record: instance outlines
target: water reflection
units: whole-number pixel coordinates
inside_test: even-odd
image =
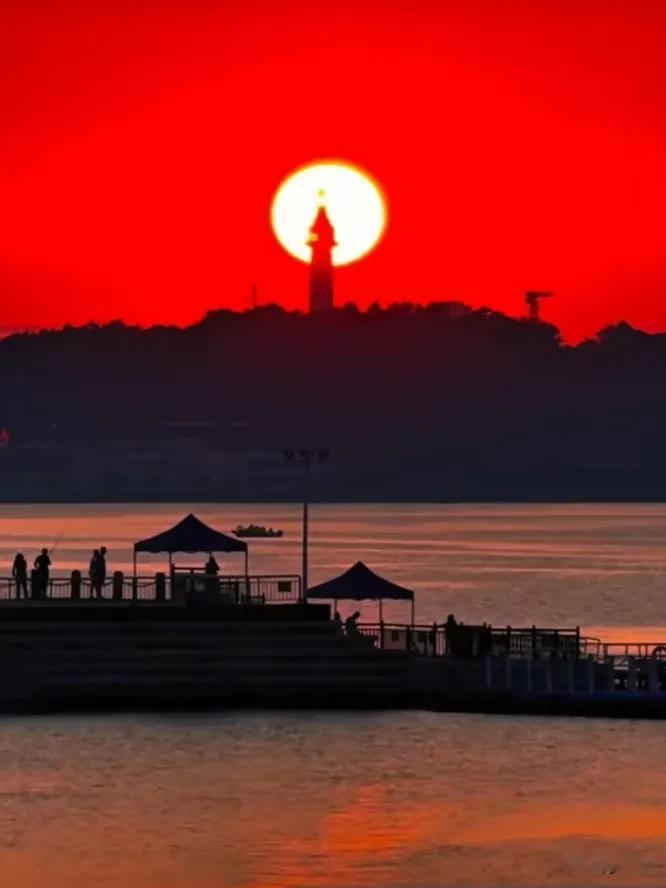
[[[453,886],[605,885],[614,873],[622,885],[664,885],[666,874],[666,776],[662,766],[666,727],[656,723],[532,719],[404,713],[380,714],[261,715],[154,718],[36,719],[5,721],[0,744],[0,878],[3,884],[32,888],[78,884],[99,888],[187,888],[331,888]]]

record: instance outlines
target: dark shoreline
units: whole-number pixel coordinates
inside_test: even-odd
[[[467,499],[453,498],[378,497],[357,499],[320,497],[309,500],[312,505],[346,505],[351,506],[374,505],[450,506],[455,505],[495,506],[548,505],[666,505],[666,495],[651,497],[619,497],[597,498],[592,497],[542,498],[471,498]],[[267,497],[245,498],[205,498],[194,493],[190,496],[142,497],[138,498],[116,497],[45,498],[37,499],[7,498],[0,497],[0,505],[40,506],[45,505],[186,505],[192,504],[203,505],[302,505],[298,499],[291,499]]]
[[[168,713],[174,714],[233,715],[249,713],[339,713],[343,714],[382,713],[393,711],[415,711],[437,713],[442,715],[455,714],[522,717],[577,718],[615,720],[666,721],[666,709],[663,699],[646,699],[626,698],[610,695],[595,697],[558,695],[529,698],[519,696],[452,700],[434,700],[427,702],[400,697],[380,700],[356,700],[340,697],[317,701],[301,699],[285,700],[268,696],[264,699],[232,700],[207,698],[193,693],[188,697],[171,698],[167,697],[144,700],[121,696],[104,698],[96,695],[85,699],[61,698],[3,701],[0,717],[29,716],[146,715]]]

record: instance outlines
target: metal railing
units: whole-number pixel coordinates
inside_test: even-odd
[[[179,600],[185,597],[205,597],[213,600],[220,598],[226,603],[267,604],[295,603],[301,599],[301,578],[295,575],[260,575],[220,576],[208,575],[199,569],[176,570],[171,579],[171,596]]]
[[[128,602],[158,602],[183,600],[183,595],[178,595],[177,581],[184,578],[182,573],[172,581],[164,573],[134,577],[118,572],[108,577],[101,583],[93,584],[89,578],[83,578],[77,571],[70,577],[49,577],[45,587],[35,578],[28,578],[25,587],[19,585],[14,577],[0,577],[0,604],[9,602],[62,601],[92,602],[103,601]],[[300,600],[301,590],[301,578],[294,575],[251,575],[210,577],[193,570],[191,583],[185,582],[184,595],[189,589],[200,588],[212,589],[214,597],[240,604],[269,604],[294,603]]]
[[[616,658],[655,658],[661,660],[666,660],[666,641],[664,642],[621,642],[605,643],[599,642],[597,657],[605,661],[611,657]]]
[[[473,658],[486,656],[539,659],[546,658],[576,658],[588,656],[588,645],[595,650],[599,640],[582,637],[578,628],[504,627],[500,629],[488,625],[478,626],[459,624],[452,632],[437,624],[419,624],[359,623],[357,629],[362,636],[372,639],[374,646],[380,649],[410,651],[431,657],[450,655],[465,658]]]
[[[441,629],[435,629],[432,625],[418,624],[413,625],[381,623],[358,623],[357,628],[358,634],[379,650],[407,651],[425,656],[441,656],[444,652],[444,637]]]

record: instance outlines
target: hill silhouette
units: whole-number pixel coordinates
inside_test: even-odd
[[[120,322],[9,336],[0,342],[0,426],[10,430],[10,445],[0,450],[0,500],[162,499],[261,500],[299,498],[298,479],[279,455],[284,447],[323,446],[334,453],[316,481],[316,496],[327,500],[660,500],[666,498],[665,444],[666,334],[648,335],[623,323],[600,331],[597,337],[574,347],[564,344],[556,328],[447,302],[419,307],[408,303],[361,312],[349,305],[328,315],[304,315],[268,305],[243,314],[219,309],[189,328],[155,327],[143,330]]]

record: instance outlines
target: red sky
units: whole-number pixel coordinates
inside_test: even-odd
[[[622,318],[647,329],[666,329],[665,177],[666,7],[662,0],[452,0],[236,0],[232,3],[196,0],[2,0],[0,24],[0,328],[125,319],[131,322],[191,322],[211,307],[247,307],[253,281],[261,299],[304,308],[308,270],[283,252],[269,231],[268,212],[272,195],[285,173],[316,158],[342,157],[366,167],[384,186],[391,208],[390,228],[382,244],[370,257],[337,273],[337,301],[462,300],[516,314],[522,312],[522,292],[529,288],[557,290],[542,312],[574,340]]]

